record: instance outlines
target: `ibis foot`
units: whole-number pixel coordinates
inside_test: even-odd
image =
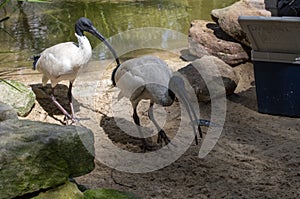
[[[142,140],[143,142],[142,149],[144,153],[148,151],[153,151],[158,149],[159,148],[158,145],[155,144],[151,142],[147,142],[147,141],[144,137]]]
[[[171,142],[170,141],[170,140],[164,131],[165,130],[160,130],[158,133],[157,143],[162,144],[162,139],[164,141],[166,145]]]
[[[64,120],[64,121],[66,125],[70,125],[74,124],[79,121],[79,119],[75,117],[69,117],[69,115],[65,115]]]

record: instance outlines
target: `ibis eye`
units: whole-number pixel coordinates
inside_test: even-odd
[[[85,25],[84,23],[84,28],[88,29],[93,25],[90,23],[86,23]]]

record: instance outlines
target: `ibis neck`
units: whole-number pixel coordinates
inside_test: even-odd
[[[91,48],[90,42],[89,41],[87,37],[85,36],[76,35],[78,34],[76,32],[75,36],[76,36],[78,40],[78,44],[80,48]]]
[[[83,36],[76,35],[78,34],[76,32],[75,36],[77,37],[78,41],[78,45],[79,51],[81,55],[81,58],[85,59],[84,60],[84,62],[86,62],[91,58],[92,52],[92,48],[89,41],[87,37]]]
[[[114,68],[112,73],[111,80],[113,84],[113,86],[116,86],[115,76],[117,71],[120,66],[120,63],[117,62],[117,66]]]
[[[75,33],[80,36],[84,36],[83,31],[76,23],[75,28]]]
[[[175,98],[175,93],[173,92],[169,89],[168,90],[168,95],[171,99],[173,102]]]

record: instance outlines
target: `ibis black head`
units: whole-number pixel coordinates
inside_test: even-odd
[[[91,21],[88,19],[84,17],[82,17],[78,19],[75,25],[75,30],[76,34],[80,35],[78,36],[82,36],[84,35],[83,32],[86,31],[91,33],[94,34],[95,30],[95,29]]]
[[[75,25],[75,30],[76,34],[80,36],[84,36],[83,32],[85,31],[90,33],[92,34],[102,41],[109,49],[112,53],[117,63],[117,66],[121,65],[120,64],[119,60],[115,51],[112,47],[106,40],[104,36],[98,32],[96,28],[94,27],[92,23],[88,18],[82,17],[78,19]]]

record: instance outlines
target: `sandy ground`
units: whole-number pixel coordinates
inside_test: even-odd
[[[97,188],[104,187],[130,191],[144,198],[258,198],[300,198],[300,119],[270,115],[258,113],[257,108],[252,65],[248,64],[236,67],[242,78],[235,94],[227,97],[227,108],[225,122],[220,138],[211,152],[205,158],[199,158],[198,155],[201,144],[196,146],[194,141],[186,152],[175,161],[166,167],[147,173],[129,173],[113,169],[102,163],[101,158],[116,158],[110,154],[103,154],[103,147],[113,143],[114,145],[129,151],[141,153],[141,140],[127,135],[116,124],[116,118],[133,126],[133,122],[130,117],[131,111],[130,106],[124,106],[125,116],[119,115],[119,110],[112,111],[113,98],[119,91],[115,88],[111,88],[110,77],[111,67],[106,67],[108,62],[94,62],[75,82],[74,91],[75,110],[78,118],[90,118],[79,123],[92,129],[95,134],[96,168],[90,173],[84,176],[76,178],[77,182],[89,188]],[[41,74],[25,69],[9,75],[9,78],[18,80],[32,87],[37,95],[36,105],[26,119],[62,124],[63,116],[55,108],[44,93],[51,88],[43,89],[41,85]],[[180,120],[180,109],[179,102],[175,102],[172,106],[164,109],[167,116],[167,121],[164,128],[168,135],[172,138],[178,127]],[[143,102],[139,109],[143,126],[152,129],[147,116],[147,102]],[[56,90],[59,101],[67,102],[66,94],[67,88],[64,81]],[[209,119],[211,104],[200,103],[200,111],[203,118]],[[176,57],[172,57],[167,59],[170,65],[177,67],[187,65]],[[96,73],[94,70],[93,65],[103,65]],[[203,128],[204,134],[208,128]],[[152,140],[155,145],[155,135]]]

